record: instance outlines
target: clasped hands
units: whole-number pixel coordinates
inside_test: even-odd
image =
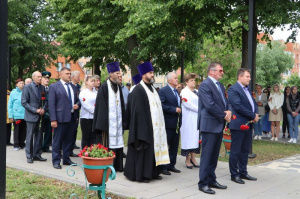
[[[41,108],[40,108],[38,109],[37,109],[36,113],[38,113],[40,115],[44,115],[45,114],[45,110]]]
[[[224,111],[225,115],[226,114],[224,118],[228,123],[231,121],[232,114],[231,111],[227,110],[229,111]]]

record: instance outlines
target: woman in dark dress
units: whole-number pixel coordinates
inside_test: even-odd
[[[283,134],[282,138],[286,138],[285,134],[287,129],[288,131],[288,138],[290,138],[290,136],[289,125],[287,115],[288,111],[287,113],[287,107],[286,100],[288,95],[289,97],[290,91],[290,87],[288,86],[286,86],[284,90],[284,102],[282,108],[283,113],[283,117],[282,130]]]

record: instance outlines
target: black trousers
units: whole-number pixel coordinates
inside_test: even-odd
[[[43,116],[42,125],[42,132],[44,132],[44,134],[42,146],[42,151],[50,150],[49,149],[49,147],[51,143],[52,139],[52,131],[51,122],[49,118],[45,119]]]
[[[283,118],[282,131],[284,135],[286,132],[286,128],[288,130],[288,134],[290,134],[289,129],[289,124],[287,116],[287,112],[285,111],[283,111]]]
[[[87,119],[84,118],[80,119],[81,130],[82,132],[81,146],[82,150],[85,146],[89,146],[94,143],[95,143],[95,135],[92,131],[93,119]]]
[[[12,124],[11,123],[7,123],[6,126],[6,144],[10,144],[11,130]]]
[[[167,142],[169,147],[168,152],[169,150],[170,163],[165,166],[162,166],[163,171],[164,170],[167,169],[171,169],[175,167],[177,156],[179,142],[179,138],[180,136],[179,131],[177,134],[177,129],[171,129],[167,128],[166,130],[167,136]]]
[[[23,148],[25,147],[26,131],[26,121],[23,119],[19,120],[22,122],[18,124],[16,124],[16,121],[18,121],[18,119],[16,119],[13,124],[14,124],[14,147],[19,147]]]

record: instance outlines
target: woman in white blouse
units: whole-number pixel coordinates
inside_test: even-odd
[[[81,88],[81,91],[79,95],[79,99],[81,104],[80,121],[82,136],[81,144],[82,150],[85,146],[89,146],[92,144],[94,144],[95,136],[92,131],[92,127],[94,114],[95,104],[97,93],[97,92],[94,88],[95,84],[95,80],[96,79],[91,76],[87,76]]]
[[[271,128],[272,136],[271,141],[278,141],[278,138],[280,130],[280,121],[283,121],[283,116],[282,107],[284,99],[284,94],[280,92],[279,86],[280,85],[276,84],[273,86],[273,90],[271,94],[270,95],[268,104],[270,108],[269,119],[269,120],[271,123]],[[276,139],[275,136],[275,127],[276,129]]]
[[[199,132],[197,129],[198,106],[198,97],[197,90],[195,90],[195,80],[197,76],[195,73],[189,73],[184,76],[184,80],[187,86],[181,91],[182,103],[182,115],[181,136],[181,155],[186,157],[186,167],[190,169],[194,167],[199,167],[197,163],[195,158],[195,154],[200,154],[199,139]]]

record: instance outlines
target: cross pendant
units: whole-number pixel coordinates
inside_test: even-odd
[[[116,100],[117,105],[118,107],[119,100]]]

